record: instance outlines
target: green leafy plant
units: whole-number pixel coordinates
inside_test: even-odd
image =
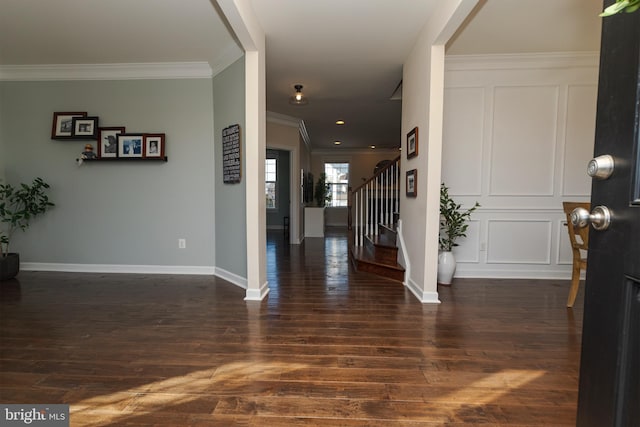
[[[25,231],[29,226],[32,219],[44,213],[55,204],[49,201],[46,191],[50,186],[39,177],[29,185],[22,183],[16,188],[9,184],[0,184],[0,221],[1,225],[0,232],[0,256],[6,257],[9,251],[9,245],[14,232],[19,229]]]
[[[605,9],[599,16],[604,17],[610,16],[622,12],[631,13],[637,11],[640,7],[640,0],[616,0],[616,2]]]
[[[326,182],[326,173],[321,173],[316,183],[314,194],[315,199],[318,207],[323,207],[333,199],[331,194],[330,187]]]
[[[464,211],[459,203],[458,205],[449,195],[449,188],[442,182],[440,189],[440,224],[439,247],[440,251],[450,252],[457,245],[456,240],[460,237],[466,237],[466,233],[468,226],[468,222],[472,213],[481,205],[477,201],[474,206]]]

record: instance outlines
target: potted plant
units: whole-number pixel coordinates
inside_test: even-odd
[[[440,221],[439,244],[438,269],[438,283],[446,285],[450,285],[456,268],[456,260],[452,253],[453,247],[458,246],[456,240],[461,237],[466,237],[466,233],[471,214],[481,205],[476,201],[474,206],[465,210],[450,197],[448,187],[442,182],[440,190]]]
[[[333,199],[331,194],[330,187],[326,182],[326,173],[321,173],[316,184],[314,192],[316,203],[318,207],[326,207],[324,206]]]
[[[22,183],[16,188],[9,184],[0,184],[0,280],[8,280],[16,276],[19,270],[19,254],[9,252],[9,247],[12,236],[20,228],[23,232],[29,227],[31,220],[45,212],[54,205],[49,199],[46,193],[49,185],[38,177],[29,185]]]

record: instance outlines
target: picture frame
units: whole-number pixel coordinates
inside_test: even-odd
[[[410,159],[418,155],[418,127],[414,127],[407,135],[407,159]]]
[[[414,198],[417,197],[417,184],[418,186],[417,177],[417,169],[413,169],[406,172],[406,196]]]
[[[97,146],[97,152],[98,158],[118,158],[118,135],[126,132],[125,127],[101,127],[98,129]]]
[[[74,139],[74,130],[73,119],[85,117],[87,116],[87,112],[53,112],[53,122],[52,126],[51,139]]]
[[[142,158],[144,149],[143,147],[144,143],[144,134],[133,134],[123,133],[117,135],[118,147],[118,158]]]
[[[73,137],[79,139],[97,139],[99,117],[72,117],[73,129]]]
[[[144,134],[144,143],[143,158],[163,158],[165,155],[165,133],[155,133],[153,134]]]

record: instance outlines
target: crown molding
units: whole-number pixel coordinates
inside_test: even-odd
[[[282,125],[297,128],[304,143],[309,151],[311,151],[310,137],[307,131],[305,123],[302,119],[287,115],[270,111],[267,111],[267,120],[268,122]]]
[[[6,65],[0,66],[0,81],[56,81],[79,80],[126,80],[149,79],[199,79],[210,78],[214,75],[211,66],[206,62],[173,62],[171,63],[144,63],[110,64],[59,64],[37,65]],[[217,67],[218,72],[222,70],[222,62]],[[233,58],[229,56],[225,63]]]
[[[212,76],[215,76],[227,68],[238,60],[244,56],[244,53],[237,45],[233,44],[226,48],[221,54],[216,57],[215,63],[211,63],[211,72]]]
[[[374,149],[368,148],[346,148],[337,146],[330,148],[325,148],[313,149],[312,152],[315,155],[319,155],[342,156],[364,154],[382,153],[391,154],[395,156],[393,157],[400,155],[401,152],[396,148],[378,148]]]
[[[447,55],[445,58],[445,71],[492,70],[505,69],[560,68],[590,68],[599,66],[599,52],[563,52],[561,53],[540,53],[518,54],[498,54],[476,55]]]
[[[266,118],[268,122],[296,128],[299,128],[300,124],[302,120],[299,118],[283,114],[270,111],[266,111]]]

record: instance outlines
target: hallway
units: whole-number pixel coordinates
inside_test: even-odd
[[[400,284],[349,270],[345,234],[331,230],[326,239],[308,239],[300,246],[284,244],[281,232],[269,232],[267,253],[271,290],[265,302],[245,302],[243,290],[212,276],[194,276],[20,272],[19,281],[2,283],[0,305],[0,400],[5,403],[70,403],[72,426],[357,426],[520,425],[575,425],[582,314],[582,293],[572,311],[564,307],[569,281],[457,280],[451,288],[440,288],[441,305],[423,305]]]

